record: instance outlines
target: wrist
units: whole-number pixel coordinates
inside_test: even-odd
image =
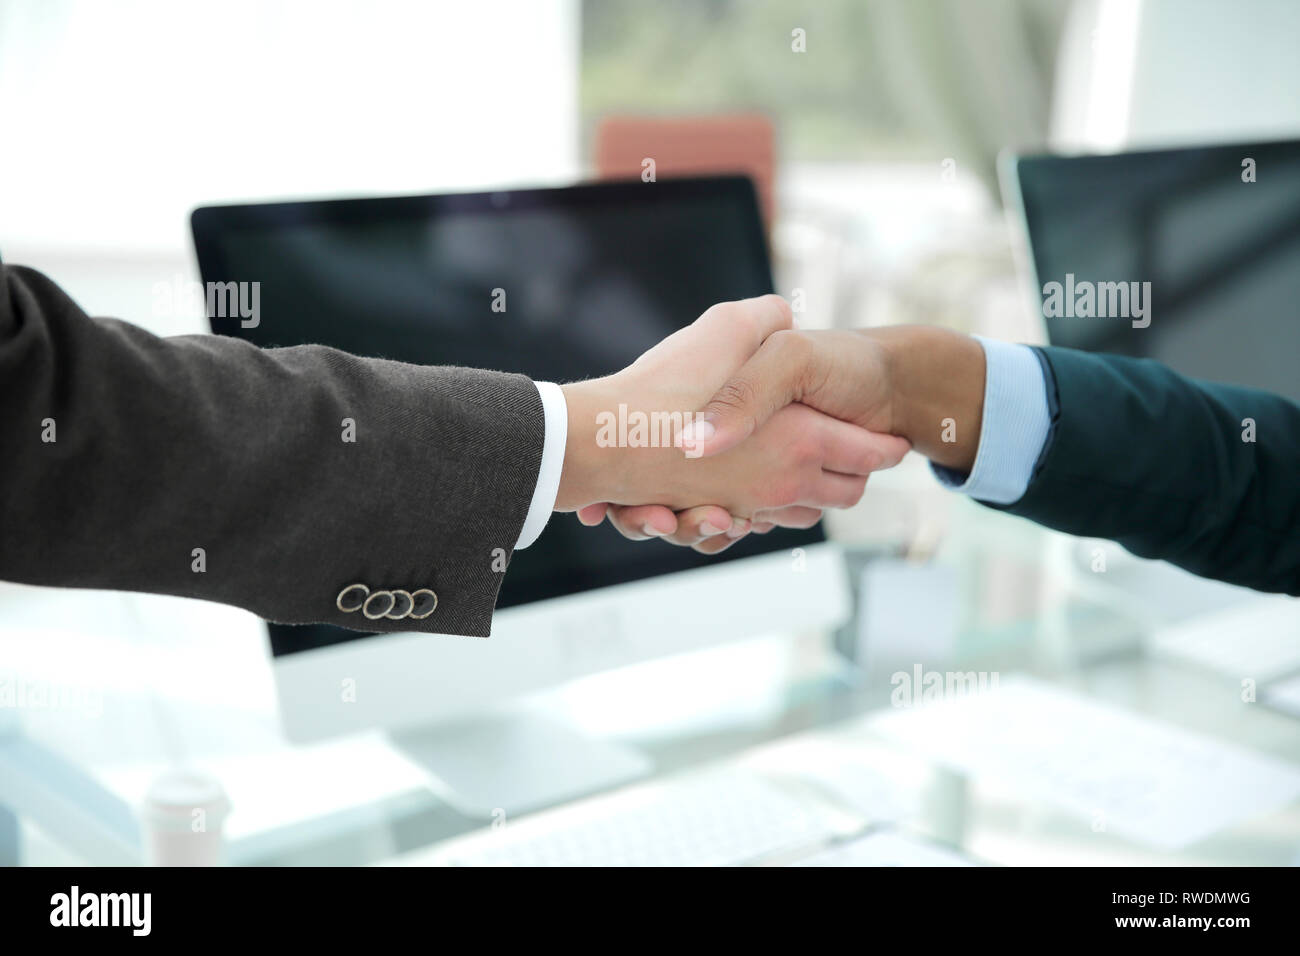
[[[986,371],[984,351],[976,339],[951,330],[926,326],[899,326],[868,331],[879,343],[890,395],[890,432],[908,439],[916,450],[938,465],[966,472],[973,468],[981,432]]]
[[[568,416],[564,461],[554,511],[573,511],[589,504],[620,500],[623,496],[627,477],[624,473],[624,458],[617,447],[602,447],[598,440],[598,415],[617,407],[613,377],[607,377],[562,385]]]

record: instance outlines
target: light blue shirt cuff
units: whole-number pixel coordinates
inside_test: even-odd
[[[946,487],[985,502],[1004,505],[1016,502],[1024,495],[1048,435],[1050,422],[1044,375],[1039,359],[1028,346],[1007,343],[976,336],[985,352],[986,372],[982,425],[976,460],[969,475],[937,465],[931,465],[937,479]]]

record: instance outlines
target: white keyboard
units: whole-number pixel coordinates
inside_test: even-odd
[[[870,833],[848,842],[831,847],[795,863],[796,867],[968,867],[977,865],[974,861],[949,848],[895,831],[886,830]]]
[[[1250,678],[1262,683],[1300,670],[1300,600],[1288,597],[1252,597],[1227,608],[1172,625],[1152,635],[1149,647],[1156,656],[1194,664],[1218,672],[1236,680]]]
[[[1286,805],[1300,796],[1300,767],[1244,750],[1023,677],[1011,677],[996,690],[892,712],[873,719],[867,726],[901,745],[1015,793],[1045,800],[1079,815],[1099,831],[1109,831],[1152,846],[1177,849],[1255,815]]]
[[[844,830],[831,813],[785,793],[776,786],[743,771],[721,772],[644,786],[611,796],[598,798],[468,838],[439,853],[440,861],[457,865],[504,866],[706,866],[750,864],[784,853],[816,848]]]

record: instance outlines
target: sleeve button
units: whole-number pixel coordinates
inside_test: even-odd
[[[351,613],[361,609],[370,591],[367,585],[356,583],[344,587],[339,593],[336,599],[336,605],[341,612]]]
[[[391,592],[394,598],[394,607],[384,616],[390,619],[398,620],[406,617],[412,609],[414,604],[413,597],[410,593],[404,590],[395,589]]]
[[[431,615],[438,605],[438,596],[433,590],[425,588],[411,592],[412,606],[408,614],[410,618],[420,620],[426,618]]]
[[[372,593],[366,598],[362,608],[363,615],[369,620],[377,620],[388,614],[395,607],[396,599],[392,591],[386,590],[379,590]]]

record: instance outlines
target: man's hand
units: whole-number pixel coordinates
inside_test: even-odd
[[[656,502],[638,525],[621,524],[647,536],[678,532],[679,519],[663,520],[669,509],[694,509],[685,516],[686,524],[702,535],[711,530],[709,517],[728,516],[719,534],[739,533],[732,519],[760,518],[760,531],[775,513],[791,524],[815,524],[823,507],[849,507],[860,499],[870,472],[896,464],[909,447],[904,439],[870,433],[796,403],[766,411],[763,421],[723,448],[707,448],[707,461],[680,448],[681,427],[776,334],[791,330],[790,307],[776,295],[764,297],[716,306],[612,377],[564,386],[569,412],[569,433],[556,510],[577,510],[590,524],[604,514],[605,503],[637,506]],[[610,425],[622,419],[633,421],[638,414],[651,424],[638,435],[632,427],[623,435]],[[666,435],[664,430],[675,414],[677,427]],[[718,507],[694,508],[704,502]]]
[[[704,407],[704,419],[683,432],[683,447],[688,453],[706,457],[722,454],[746,440],[789,403],[800,403],[862,427],[903,438],[936,463],[962,471],[972,470],[981,428],[985,371],[983,350],[973,338],[946,330],[924,327],[897,327],[856,331],[801,331],[782,329],[773,333],[752,358],[724,383]],[[651,526],[672,541],[711,553],[730,544],[724,534],[735,527],[723,508],[697,508],[674,515],[665,508],[609,508],[610,521],[626,536],[636,537],[636,529]],[[749,529],[760,533],[774,525],[803,526],[780,511],[756,514]],[[587,523],[597,523],[607,514],[603,508],[590,508],[578,516]]]
[[[787,404],[798,402],[864,428],[906,438],[919,452],[941,465],[964,471],[972,469],[981,425],[985,369],[983,351],[976,340],[958,333],[931,327],[896,327],[856,331],[784,331],[773,334],[747,363],[719,389],[705,407],[702,421],[683,433],[684,449],[704,457],[720,454],[745,439]]]

